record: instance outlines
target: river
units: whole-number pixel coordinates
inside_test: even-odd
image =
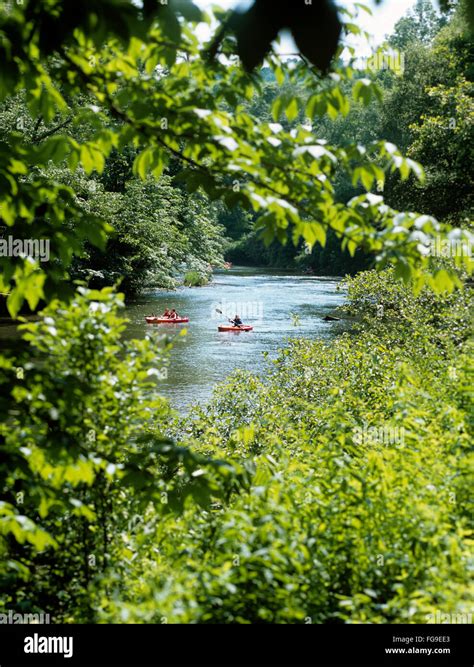
[[[175,291],[158,290],[147,292],[144,296],[128,305],[126,314],[130,321],[126,336],[133,338],[142,337],[147,334],[158,337],[167,332],[174,340],[168,377],[160,381],[160,392],[170,400],[172,406],[183,412],[195,402],[203,402],[211,396],[214,386],[236,369],[264,372],[266,365],[264,351],[273,357],[290,337],[299,337],[329,339],[342,331],[343,323],[324,322],[322,318],[344,302],[344,291],[338,291],[339,278],[316,277],[276,270],[235,267],[231,270],[215,272],[213,283],[201,288],[182,288]],[[175,307],[179,314],[191,318],[188,325],[146,325],[144,318],[151,313],[161,314],[166,307]],[[216,313],[216,307],[232,318],[237,312],[245,322],[254,326],[253,332],[219,333],[216,326],[226,323],[226,318]],[[184,327],[187,333],[184,338],[177,335]]]

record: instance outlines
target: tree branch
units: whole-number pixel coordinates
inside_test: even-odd
[[[54,134],[61,129],[62,129],[71,123],[74,117],[70,117],[55,127],[48,130],[42,133],[41,135],[33,137],[32,142],[35,144],[39,143],[50,136]]]

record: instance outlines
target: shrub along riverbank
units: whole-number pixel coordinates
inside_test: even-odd
[[[366,272],[349,281],[347,310],[359,320],[359,331],[330,343],[295,340],[282,350],[265,380],[238,372],[217,390],[210,405],[194,409],[188,419],[179,421],[156,394],[155,376],[166,362],[152,341],[124,341],[124,320],[116,315],[120,300],[108,290],[93,293],[83,289],[69,308],[52,303],[41,322],[25,325],[26,344],[0,372],[2,401],[14,400],[17,409],[0,429],[6,443],[2,471],[9,471],[5,497],[0,507],[4,539],[0,543],[6,608],[49,612],[56,621],[173,622],[428,622],[438,614],[468,614],[472,606],[473,592],[467,568],[472,551],[470,477],[472,466],[472,344],[469,339],[473,298],[470,289],[439,297],[424,289],[418,296],[386,273]]]
[[[472,586],[468,574],[471,508],[469,474],[472,463],[472,410],[469,375],[472,364],[469,330],[473,301],[470,291],[458,291],[450,296],[435,296],[426,290],[417,296],[387,273],[366,272],[349,282],[349,310],[365,319],[356,336],[344,335],[334,344],[296,340],[280,353],[268,378],[263,382],[250,374],[238,373],[216,392],[211,405],[196,410],[180,428],[180,437],[204,455],[235,460],[256,467],[250,488],[204,511],[189,506],[180,519],[161,522],[156,532],[132,538],[128,548],[136,557],[127,566],[113,596],[101,601],[99,616],[110,620],[194,622],[317,622],[334,621],[385,623],[430,622],[436,612],[452,614],[468,613],[472,606]]]

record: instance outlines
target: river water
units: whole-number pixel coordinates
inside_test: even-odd
[[[207,286],[198,288],[182,288],[176,291],[157,290],[148,292],[138,300],[128,305],[126,314],[130,321],[126,336],[138,339],[148,334],[158,338],[165,332],[175,340],[167,378],[160,380],[160,392],[169,399],[173,407],[183,411],[195,402],[203,402],[211,396],[214,386],[236,369],[244,369],[263,374],[268,363],[264,358],[264,351],[273,357],[289,338],[299,337],[329,339],[340,333],[343,327],[342,323],[325,322],[322,318],[344,302],[344,291],[338,291],[339,278],[316,277],[297,274],[287,271],[236,267],[228,271],[216,272],[213,282]],[[161,314],[166,307],[175,308],[179,314],[190,318],[190,323],[185,325],[146,325],[144,318],[150,314]],[[253,332],[219,333],[216,327],[238,313],[244,322],[254,326]],[[180,338],[179,333],[185,327],[187,334]],[[224,316],[217,314],[216,308],[224,312]]]

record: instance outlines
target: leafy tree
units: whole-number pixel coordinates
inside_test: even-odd
[[[22,325],[24,347],[17,357],[3,360],[0,376],[2,413],[7,417],[0,427],[3,455],[0,470],[3,491],[0,506],[0,581],[5,607],[54,609],[56,618],[90,620],[94,616],[87,588],[127,554],[129,535],[153,507],[154,523],[163,512],[180,511],[191,497],[202,506],[219,498],[224,499],[247,478],[244,469],[194,454],[163,436],[170,413],[166,401],[156,394],[156,383],[167,366],[166,344],[159,348],[152,340],[125,341],[122,336],[126,322],[118,312],[124,301],[109,288],[102,291],[80,289],[69,309],[54,301],[42,315],[40,322]]]
[[[51,161],[75,170],[80,164],[87,174],[102,173],[111,150],[134,146],[140,150],[133,163],[133,172],[145,181],[149,174],[159,177],[173,157],[183,165],[179,176],[191,191],[204,190],[211,199],[223,199],[230,207],[239,204],[258,213],[257,226],[266,242],[290,238],[294,243],[323,244],[330,230],[352,254],[359,247],[374,255],[378,266],[390,261],[400,265],[399,275],[417,274],[419,283],[437,280],[420,270],[429,266],[412,237],[417,217],[404,217],[405,233],[393,235],[395,211],[378,210],[383,201],[359,201],[350,206],[336,200],[331,181],[337,169],[347,172],[354,183],[361,182],[368,194],[375,183],[385,179],[385,171],[400,171],[405,180],[413,172],[421,179],[422,169],[384,141],[376,141],[363,148],[357,143],[342,146],[322,144],[309,128],[279,129],[278,120],[285,114],[290,123],[295,120],[304,104],[307,117],[346,115],[351,105],[340,83],[352,75],[351,67],[336,67],[333,79],[325,80],[303,60],[288,68],[285,76],[312,92],[308,100],[278,95],[273,107],[274,124],[258,123],[239,104],[239,99],[252,99],[256,77],[217,58],[212,61],[200,59],[200,46],[189,28],[178,16],[197,22],[202,15],[190,2],[146,5],[143,11],[130,2],[114,5],[101,1],[77,14],[62,5],[39,2],[17,6],[0,16],[4,65],[0,93],[4,97],[27,89],[28,110],[48,127],[68,115],[68,98],[91,100],[80,116],[93,132],[81,141],[56,133],[35,145],[28,144],[20,133],[10,132],[0,162],[2,181],[1,217],[9,227],[15,222],[24,236],[41,219],[43,236],[52,237],[52,263],[35,269],[34,278],[23,258],[2,258],[3,276],[2,292],[11,291],[7,305],[14,316],[26,299],[33,308],[40,299],[66,295],[63,282],[74,255],[82,250],[84,239],[103,249],[109,229],[99,217],[87,214],[74,203],[74,191],[48,178],[43,169]],[[323,17],[326,27],[334,22],[332,11],[324,3],[287,15],[283,9],[275,12],[275,26],[290,23],[297,33],[297,23]],[[305,44],[305,31],[299,33],[303,50],[316,65],[325,66],[333,52],[336,30],[330,31],[317,49]],[[367,103],[378,90],[371,80],[360,77],[352,85],[354,97]],[[224,34],[218,37],[222,52],[232,55],[234,40]],[[278,80],[286,67],[271,54],[268,59]],[[77,219],[65,239],[58,230],[64,219]],[[441,231],[425,219],[423,233],[435,235]],[[356,24],[344,23],[344,33],[360,32]],[[223,111],[222,104],[230,104],[236,112]],[[263,56],[268,35],[262,36]],[[44,172],[35,178],[35,167]]]
[[[469,154],[469,146],[472,142],[472,116],[473,112],[471,59],[469,55],[472,50],[472,37],[467,31],[463,18],[464,6],[459,5],[449,24],[439,32],[431,45],[424,46],[419,42],[411,42],[406,51],[406,70],[388,94],[384,107],[384,119],[382,130],[403,146],[410,156],[422,162],[425,168],[427,177],[423,185],[411,182],[402,185],[394,178],[387,188],[387,202],[395,201],[458,225],[465,224],[465,218],[469,219],[472,209],[472,203],[468,185],[472,168],[472,161]],[[397,111],[397,123],[393,121]]]
[[[436,11],[430,0],[417,0],[413,8],[403,17],[396,23],[394,32],[390,37],[388,41],[389,45],[395,48],[403,50],[411,43],[414,42],[429,44],[431,41],[447,21],[447,17],[445,13],[441,14]]]
[[[110,236],[103,251],[86,241],[82,245],[82,252],[77,250],[72,262],[70,273],[72,278],[88,278],[95,287],[115,284],[120,279],[122,290],[128,295],[134,294],[146,285],[175,286],[180,269],[188,262],[193,266],[199,265],[200,276],[209,273],[203,269],[212,264],[219,265],[223,262],[224,235],[217,222],[217,209],[202,195],[190,195],[167,175],[157,183],[151,179],[145,184],[133,175],[133,162],[137,154],[136,149],[125,147],[121,153],[114,149],[107,160],[102,174],[87,174],[80,166],[73,174],[64,163],[58,166],[47,164],[39,173],[73,189],[77,203],[86,214],[95,214],[107,223]],[[0,123],[5,133],[21,128],[24,139],[31,145],[40,141],[41,130],[39,123],[35,123],[25,104],[24,96],[19,95],[4,104],[0,117]],[[70,106],[67,125],[69,136],[74,141],[90,137],[91,125],[82,119],[80,110]],[[63,128],[64,122],[43,131],[50,137]],[[75,226],[74,219],[67,221],[67,226],[72,234]],[[59,259],[58,266],[65,263]]]

